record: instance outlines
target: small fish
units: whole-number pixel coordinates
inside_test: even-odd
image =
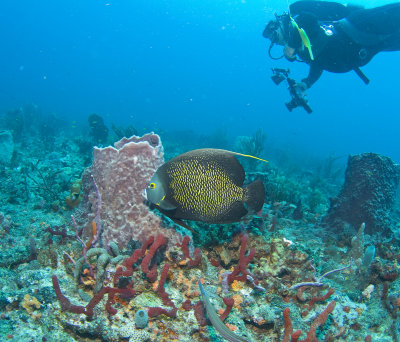
[[[312,50],[312,46],[308,36],[306,32],[303,28],[300,28],[295,20],[291,17],[290,17],[293,25],[298,31],[302,41],[304,45],[308,50],[311,60],[314,60],[314,56]]]
[[[259,158],[225,150],[208,148],[189,151],[174,158],[162,165],[156,172],[145,191],[147,200],[155,205],[165,214],[173,219],[181,219],[214,223],[229,223],[238,221],[247,214],[249,209],[253,212],[259,211],[264,203],[265,189],[261,180],[257,180],[245,187],[242,187],[245,177],[245,173],[242,166],[234,155],[238,155],[263,160]]]
[[[211,303],[207,294],[200,280],[199,279],[198,284],[202,297],[203,304],[206,310],[208,318],[212,324],[215,329],[228,341],[233,342],[248,342],[248,340],[238,335],[237,335],[228,328],[227,328],[223,322],[216,313],[215,309]]]

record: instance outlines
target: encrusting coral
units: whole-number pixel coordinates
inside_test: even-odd
[[[34,308],[37,309],[38,309],[41,307],[41,303],[33,296],[32,297],[28,294],[26,294],[22,303],[21,306],[30,314]]]

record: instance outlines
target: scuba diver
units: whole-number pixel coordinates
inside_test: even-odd
[[[369,80],[359,68],[365,65],[378,53],[384,51],[400,51],[400,3],[395,3],[368,9],[359,6],[345,5],[333,2],[319,1],[297,1],[289,6],[289,12],[281,15],[275,14],[275,19],[270,21],[263,32],[263,36],[271,41],[269,56],[273,59],[279,59],[285,56],[288,61],[302,61],[310,65],[309,75],[294,86],[303,92],[312,86],[320,77],[324,70],[335,73],[344,73],[354,70],[361,79],[368,85]],[[284,46],[282,57],[273,57],[271,52],[274,45]]]

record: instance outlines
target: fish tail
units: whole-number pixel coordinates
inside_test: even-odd
[[[251,183],[245,188],[246,192],[246,203],[248,207],[251,211],[257,212],[257,211],[261,210],[262,207],[264,203],[265,197],[265,188],[263,182],[259,179]]]

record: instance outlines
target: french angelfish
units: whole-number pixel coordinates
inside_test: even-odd
[[[213,223],[230,223],[238,221],[250,211],[255,212],[259,211],[264,203],[265,189],[261,180],[257,180],[245,187],[242,187],[245,177],[245,173],[243,167],[235,157],[237,155],[264,160],[259,158],[225,150],[208,148],[189,151],[174,158],[159,167],[145,191],[147,200],[157,206],[160,211],[173,219],[180,219]]]

